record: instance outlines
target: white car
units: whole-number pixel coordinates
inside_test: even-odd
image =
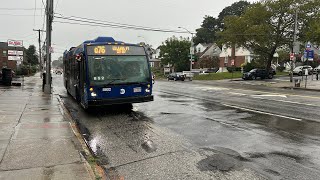
[[[294,76],[295,74],[300,76],[304,75],[306,69],[308,70],[308,74],[311,75],[313,71],[313,68],[311,66],[307,65],[303,66],[297,66],[293,71]]]
[[[318,73],[316,72],[320,73],[320,65],[316,67],[313,69],[314,74],[315,73]]]

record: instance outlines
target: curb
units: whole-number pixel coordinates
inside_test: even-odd
[[[319,92],[320,92],[320,89],[313,89],[303,88],[299,87],[301,88],[297,87],[281,87],[279,88],[286,89],[295,90],[304,91]]]
[[[106,176],[104,169],[95,162],[90,160],[91,164],[89,163],[88,159],[93,158],[94,156],[91,152],[90,148],[88,147],[87,143],[85,143],[84,139],[77,126],[76,123],[72,117],[69,110],[67,109],[59,95],[57,95],[57,98],[61,107],[63,112],[64,112],[64,116],[70,121],[69,123],[72,131],[80,143],[81,146],[85,154],[83,154],[79,153],[83,156],[84,156],[86,167],[92,179],[100,179],[105,180],[107,179]]]

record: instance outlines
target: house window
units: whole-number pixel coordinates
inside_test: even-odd
[[[4,50],[3,53],[3,57],[6,57],[7,55],[7,51]]]
[[[198,48],[198,52],[201,52],[201,48]]]
[[[154,67],[154,62],[150,62],[150,67]]]
[[[227,64],[228,62],[228,57],[225,57],[225,59],[224,63]]]

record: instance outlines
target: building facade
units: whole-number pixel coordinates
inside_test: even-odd
[[[6,42],[0,42],[0,68],[9,68],[13,70],[17,70],[17,67],[22,63],[25,58],[24,47],[20,47],[8,46],[8,43]]]

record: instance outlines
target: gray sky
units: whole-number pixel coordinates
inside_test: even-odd
[[[181,26],[193,32],[200,27],[204,16],[208,15],[216,17],[223,8],[237,1],[237,0],[165,0],[123,0],[119,1],[115,0],[54,0],[55,13],[60,13],[66,16],[77,16],[107,21],[158,28],[179,30],[177,27]],[[53,29],[52,42],[55,53],[53,55],[53,60],[58,58],[64,50],[82,43],[83,41],[96,38],[98,36],[111,36],[118,40],[133,43],[141,42],[145,41],[155,47],[159,46],[166,39],[174,35],[188,37],[188,34],[181,34],[141,31],[109,28],[103,27],[92,27],[57,23],[53,23]],[[34,44],[38,47],[37,37],[38,38],[37,32],[31,31],[34,29],[43,29],[44,10],[7,10],[3,8],[43,8],[42,0],[2,0],[0,8],[0,20],[1,24],[0,33],[0,41],[6,41],[9,39],[23,40],[26,47],[30,44]],[[256,0],[247,0],[253,2]]]

